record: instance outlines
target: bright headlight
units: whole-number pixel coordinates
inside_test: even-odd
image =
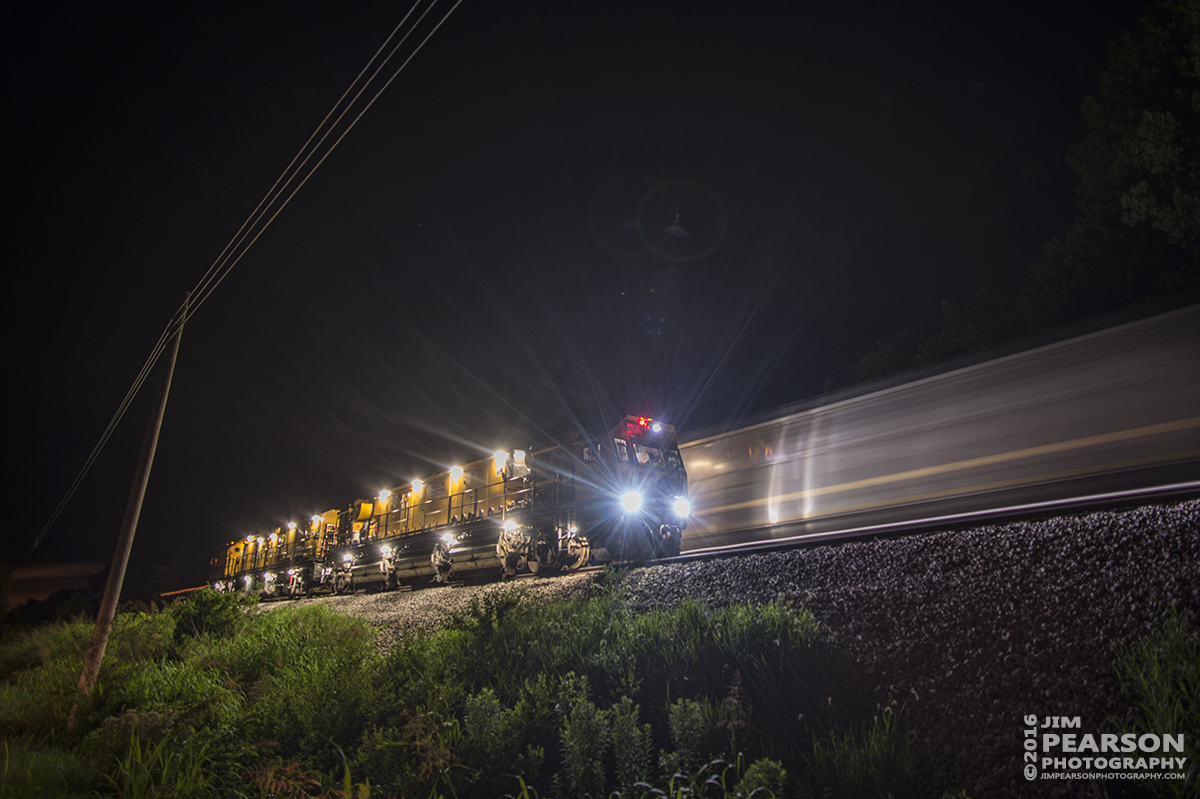
[[[640,492],[636,491],[628,491],[621,498],[621,507],[628,513],[634,513],[638,511],[642,504],[642,496]]]
[[[680,517],[686,517],[690,515],[691,508],[690,501],[685,497],[679,497],[674,500],[673,509],[676,515]]]

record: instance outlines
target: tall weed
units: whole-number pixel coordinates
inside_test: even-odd
[[[913,795],[916,789],[907,737],[893,708],[888,706],[866,726],[852,729],[844,734],[830,733],[826,738],[813,740],[812,756],[809,760],[810,775],[818,792],[839,799],[873,799],[880,796],[904,797]]]
[[[206,766],[206,745],[165,737],[155,742],[143,742],[138,734],[133,733],[124,756],[114,758],[115,763],[104,777],[117,796],[123,799],[154,799],[165,796],[181,799],[211,796],[212,778]]]

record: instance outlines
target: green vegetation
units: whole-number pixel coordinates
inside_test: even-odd
[[[1132,725],[1122,732],[1165,734],[1184,734],[1184,755],[1188,770],[1186,779],[1182,781],[1155,781],[1146,785],[1164,795],[1181,796],[1193,795],[1200,778],[1196,760],[1200,750],[1197,746],[1196,731],[1200,729],[1200,629],[1173,614],[1157,634],[1124,651],[1117,664],[1117,672],[1123,691],[1133,700],[1135,711]]]
[[[859,733],[833,735],[822,686],[823,638],[808,612],[783,604],[711,608],[689,601],[672,610],[634,613],[612,592],[599,590],[589,598],[539,605],[512,594],[474,606],[434,634],[407,638],[385,655],[376,649],[374,629],[315,603],[279,606],[266,613],[211,591],[198,592],[161,611],[119,615],[96,690],[81,709],[79,734],[63,732],[92,626],[81,621],[55,623],[8,636],[0,646],[0,796],[332,797],[661,796],[682,797],[787,796],[829,788],[848,797],[856,772],[870,773],[870,788],[899,796],[912,794],[912,777],[903,735],[892,715]]]

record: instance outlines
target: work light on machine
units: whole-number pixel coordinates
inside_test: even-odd
[[[351,554],[347,553],[348,554],[343,555],[343,560],[346,564],[351,562],[353,558]]]
[[[449,471],[449,475],[452,482],[456,482],[462,478],[463,474],[463,468],[459,466],[453,466]]]
[[[294,522],[289,522],[287,526],[289,530],[293,531],[297,528],[297,524]]]
[[[638,491],[629,491],[621,496],[621,506],[626,513],[635,513],[641,508],[642,502],[642,494]]]
[[[502,528],[505,532],[511,532],[517,529],[518,526],[515,521],[510,519],[503,523]]]
[[[321,516],[317,515],[313,515],[311,518],[312,523],[315,525],[320,525],[323,520]]]
[[[416,479],[418,480],[413,480],[411,484],[414,495],[420,494],[423,487],[423,481]]]
[[[456,542],[454,535],[450,533],[445,533],[442,537],[443,542],[449,547],[452,547]]]
[[[507,461],[508,456],[506,452],[502,451],[498,451],[494,453],[493,458],[495,465],[495,472],[498,476],[503,473],[505,464]]]
[[[386,503],[391,496],[391,492],[387,489],[383,489],[378,493],[378,498],[381,503]]]
[[[381,554],[386,558],[391,556],[392,552],[392,548],[387,545],[381,545]]]

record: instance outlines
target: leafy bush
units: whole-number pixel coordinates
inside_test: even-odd
[[[605,781],[604,757],[609,741],[609,733],[606,716],[587,697],[587,679],[569,682],[567,701],[569,708],[564,717],[561,728],[563,775],[563,783],[567,790],[566,795],[574,797],[603,797]]]
[[[233,637],[246,625],[246,609],[252,602],[232,593],[222,593],[206,587],[185,596],[171,605],[167,613],[175,620],[174,639],[178,644],[188,637],[198,637],[205,635],[220,637]]]
[[[624,795],[632,795],[635,784],[648,782],[651,778],[652,750],[652,730],[649,724],[639,725],[639,707],[627,696],[609,710],[609,725],[614,757],[614,776],[617,789]]]
[[[748,797],[764,798],[768,796],[773,797],[782,797],[787,783],[787,773],[780,762],[764,758],[753,763],[746,772],[735,788],[735,793],[741,797]]]

